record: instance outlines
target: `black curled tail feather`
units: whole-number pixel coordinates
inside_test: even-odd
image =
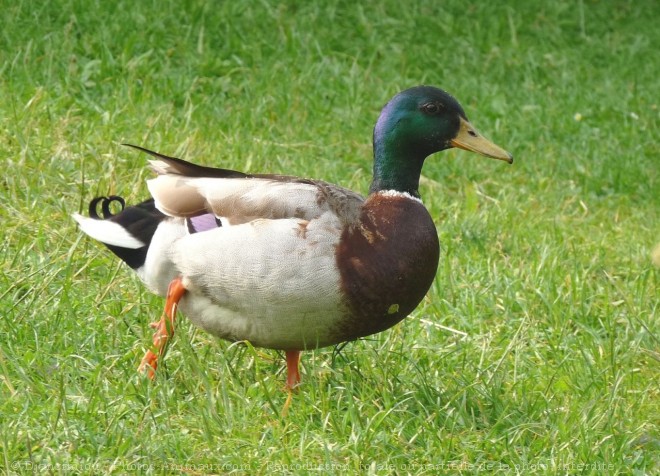
[[[155,207],[154,199],[150,199],[133,206],[126,207],[124,198],[114,195],[106,197],[102,196],[93,198],[89,204],[89,214],[91,218],[115,222],[138,240],[145,244],[142,248],[128,248],[104,243],[107,248],[133,269],[137,269],[144,265],[150,243],[158,225],[167,217]],[[121,209],[118,213],[113,213],[110,208],[113,202],[120,203]],[[101,216],[98,212],[99,203],[101,207]]]
[[[117,214],[112,213],[110,209],[110,204],[113,202],[117,202],[120,204],[121,208],[120,212],[125,209],[125,200],[121,197],[116,195],[112,195],[107,197],[103,196],[96,197],[90,201],[88,210],[91,218],[98,219],[109,219]],[[102,216],[98,216],[98,204],[101,203]]]

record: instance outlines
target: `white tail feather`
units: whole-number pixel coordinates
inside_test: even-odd
[[[79,225],[82,231],[92,238],[109,245],[119,246],[123,248],[136,249],[144,247],[145,243],[136,238],[120,225],[114,222],[107,220],[103,220],[85,217],[77,213],[72,215]]]

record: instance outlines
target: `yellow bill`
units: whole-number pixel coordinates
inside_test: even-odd
[[[460,126],[458,134],[449,142],[452,146],[477,153],[492,158],[506,161],[510,164],[513,163],[513,155],[495,144],[484,137],[472,126],[470,122],[463,118],[460,118]]]

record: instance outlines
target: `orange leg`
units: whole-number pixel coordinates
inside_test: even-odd
[[[178,304],[186,291],[182,281],[181,277],[177,277],[169,284],[164,312],[159,322],[150,324],[156,331],[153,337],[153,343],[155,348],[155,352],[151,350],[147,351],[140,364],[138,371],[145,372],[150,379],[154,379],[159,357],[163,357],[166,351],[168,340],[174,335],[174,323]]]
[[[286,351],[287,374],[286,389],[288,393],[282,412],[282,416],[287,416],[292,399],[293,392],[300,383],[299,364],[301,353],[301,351],[294,350],[296,351]]]
[[[301,351],[286,351],[287,373],[287,379],[286,386],[287,390],[292,390],[299,385],[300,381],[299,366]]]

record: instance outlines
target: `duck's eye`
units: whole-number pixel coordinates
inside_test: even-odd
[[[434,115],[439,113],[441,109],[441,108],[440,104],[436,103],[426,103],[421,106],[421,110],[425,113],[430,115]]]

